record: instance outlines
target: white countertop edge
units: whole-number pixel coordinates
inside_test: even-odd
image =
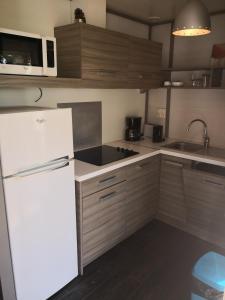
[[[160,150],[156,150],[152,149],[152,152],[151,152],[131,158],[128,160],[119,162],[115,164],[104,168],[100,170],[94,171],[87,174],[86,175],[78,176],[75,175],[75,179],[77,182],[81,182],[104,174],[120,168],[134,163],[150,157],[160,154]]]
[[[160,152],[162,154],[168,155],[181,158],[188,159],[200,162],[202,162],[219,166],[225,167],[225,161],[219,160],[219,158],[205,158],[201,156],[199,156],[195,154],[191,154],[181,153],[173,151],[161,149]]]
[[[161,149],[155,150],[151,148],[148,148],[152,150],[151,152],[132,158],[129,159],[125,161],[121,161],[115,164],[106,167],[99,170],[94,171],[84,175],[78,176],[75,175],[75,179],[78,183],[79,182],[85,181],[112,171],[129,165],[147,158],[152,157],[159,154],[163,154],[176,157],[193,160],[206,163],[215,165],[225,167],[225,161],[215,158],[205,158],[201,156],[194,154],[181,153],[177,151]]]

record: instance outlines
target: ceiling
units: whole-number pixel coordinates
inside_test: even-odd
[[[173,19],[179,10],[186,1],[187,0],[137,0],[107,0],[107,8],[111,10],[143,20],[144,22],[155,23],[167,21]],[[210,13],[218,11],[225,10],[225,0],[202,0],[205,4],[210,12]],[[152,19],[148,17],[160,17],[160,19]]]

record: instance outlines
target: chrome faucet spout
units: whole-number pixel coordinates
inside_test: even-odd
[[[209,141],[210,141],[208,134],[208,130],[206,122],[200,119],[196,119],[192,120],[188,125],[187,130],[189,132],[191,127],[193,123],[198,122],[202,123],[203,125],[203,131],[204,129],[203,133],[204,147],[206,149],[208,149],[209,145]]]

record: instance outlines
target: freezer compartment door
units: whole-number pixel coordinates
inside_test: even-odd
[[[77,267],[77,249],[76,226],[75,196],[74,177],[74,162],[70,162],[69,165],[40,173],[35,173],[31,175],[24,175],[20,177],[14,177],[3,180],[5,192],[5,199],[12,259],[17,297],[18,300],[45,300],[59,290],[77,276],[78,272]]]
[[[0,115],[0,142],[1,160],[3,177],[9,176],[27,169],[34,168],[53,160],[66,156],[73,157],[72,118],[70,109],[55,109],[53,110],[45,110],[5,114]]]

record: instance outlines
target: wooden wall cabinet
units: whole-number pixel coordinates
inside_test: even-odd
[[[158,43],[149,40],[133,37],[129,37],[129,54],[128,77],[128,81],[130,86],[138,88],[142,87],[143,88],[148,88],[150,85],[153,89],[155,87],[159,87],[163,79],[162,71],[160,71],[161,67],[162,51],[162,44]]]
[[[58,74],[59,77],[73,77],[104,82],[106,87],[113,87],[117,86],[121,88],[143,88],[160,87],[161,79],[161,75],[160,71],[161,65],[161,61],[162,45],[158,43],[138,38],[134,38],[125,34],[85,24],[73,24],[55,28],[55,35],[57,40]]]
[[[154,157],[142,161],[86,181],[80,183],[76,182],[77,217],[78,219],[78,241],[79,263],[80,274],[82,274],[84,267],[118,243],[135,232],[154,218],[156,214],[157,203],[159,187],[159,157]]]

